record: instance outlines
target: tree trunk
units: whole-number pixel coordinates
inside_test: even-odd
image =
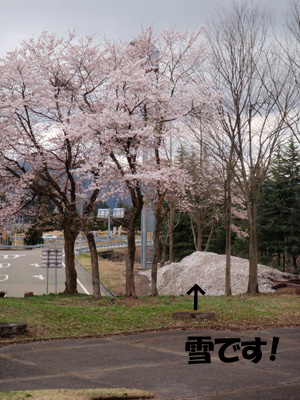
[[[195,231],[193,223],[193,220],[191,216],[190,215],[191,227],[193,238],[195,249],[197,252],[197,244]]]
[[[85,232],[87,239],[90,251],[91,257],[92,275],[92,279],[93,297],[99,299],[101,298],[100,286],[99,267],[98,257],[97,253],[97,249],[94,236],[92,232],[91,231],[87,229]]]
[[[163,266],[164,266],[166,260],[167,248],[167,239],[165,240],[161,240],[162,248],[162,255],[160,263],[162,267]]]
[[[136,298],[134,279],[134,264],[136,248],[135,239],[135,235],[136,219],[133,214],[130,221],[129,220],[128,233],[127,239],[128,241],[128,250],[126,260],[126,296],[128,297],[132,297]],[[134,210],[133,213],[135,213]]]
[[[252,197],[252,200],[248,207],[249,232],[249,275],[248,288],[247,293],[259,293],[258,286],[258,278],[257,274],[258,270],[258,252],[257,229],[257,212],[256,201]]]
[[[297,258],[294,254],[293,256],[292,254],[293,266],[296,273],[298,269],[297,264]]]
[[[279,267],[281,264],[281,254],[279,250],[277,253],[277,266]]]
[[[225,296],[231,296],[232,292],[231,291],[231,220],[232,216],[231,211],[231,205],[232,201],[231,196],[231,186],[229,176],[225,183],[225,225],[226,247],[226,256],[225,279]]]
[[[172,204],[170,208],[169,223],[169,259],[170,263],[172,263],[174,259],[173,257],[174,249],[174,222],[175,208]]]
[[[198,233],[197,234],[197,251],[202,251],[202,236],[203,230],[202,217],[200,216],[197,222]]]
[[[130,297],[137,298],[135,291],[134,276],[134,266],[136,250],[135,236],[136,234],[136,223],[144,204],[143,197],[140,190],[139,186],[134,189],[128,185],[130,191],[132,204],[132,209],[128,226],[127,242],[128,244],[126,262],[126,297]]]
[[[212,223],[209,236],[206,243],[204,252],[207,252],[212,238],[214,231],[214,227],[215,223],[214,216],[212,222]]]
[[[151,277],[151,296],[156,296],[158,295],[157,286],[157,266],[158,266],[160,247],[159,249],[160,238],[160,234],[162,219],[162,207],[164,196],[165,195],[160,195],[157,207],[155,216],[156,218],[156,222],[154,236],[154,255],[152,264]]]
[[[65,271],[66,275],[65,288],[64,294],[78,294],[77,287],[77,273],[75,267],[75,256],[74,252],[75,248],[75,242],[78,235],[78,231],[74,232],[70,227],[64,226],[64,238],[65,242],[64,246],[65,254]]]

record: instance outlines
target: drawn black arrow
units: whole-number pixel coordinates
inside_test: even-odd
[[[189,296],[193,291],[194,293],[194,310],[198,310],[198,290],[203,296],[205,293],[205,291],[200,288],[196,283],[187,293]]]

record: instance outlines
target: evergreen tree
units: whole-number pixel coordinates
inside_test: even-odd
[[[297,259],[300,254],[300,154],[292,138],[284,149],[279,148],[270,170],[268,177],[263,185],[259,209],[259,249],[262,256],[261,261],[268,262],[274,262],[276,256],[276,265],[282,265],[284,271],[287,264],[292,264],[297,271]]]
[[[24,241],[24,245],[36,245],[43,244],[44,242],[42,236],[42,231],[34,225],[30,227],[29,227],[27,231],[25,232]]]
[[[174,252],[173,254],[175,262],[179,262],[183,258],[191,254],[195,251],[192,232],[191,227],[191,221],[188,213],[183,213],[179,224],[174,230]]]

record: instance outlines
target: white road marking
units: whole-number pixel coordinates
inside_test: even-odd
[[[11,254],[7,255],[0,255],[0,259],[12,259],[21,257],[26,255],[24,254]]]
[[[80,281],[77,279],[77,281],[78,283],[86,294],[90,295],[90,294]],[[66,263],[62,262],[63,267],[65,268],[65,264]]]
[[[84,292],[88,295],[90,295],[90,294],[80,281],[77,279],[78,284],[80,285]]]
[[[8,280],[9,276],[7,275],[0,275],[0,282],[1,281],[3,281]],[[2,278],[1,277],[6,277],[4,279]]]
[[[30,265],[35,267],[39,267],[39,264],[35,263],[36,264],[30,264]]]
[[[36,275],[32,277],[37,278],[41,280],[42,280],[46,279],[41,275]]]
[[[10,264],[8,263],[4,263],[6,264],[0,264],[0,268],[6,268],[10,267]]]

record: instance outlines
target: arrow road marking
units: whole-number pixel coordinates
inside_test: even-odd
[[[193,291],[194,293],[194,310],[198,310],[198,290],[203,296],[205,293],[205,291],[200,288],[196,283],[187,293],[189,296]]]
[[[36,264],[30,264],[30,265],[35,267],[39,267],[39,264],[35,263]]]
[[[9,276],[7,275],[0,275],[0,277],[0,281],[3,281],[8,280]],[[3,278],[1,278],[1,277],[5,277]]]
[[[32,277],[42,280],[46,279],[41,275],[36,275]]]
[[[10,267],[10,264],[8,263],[4,263],[6,264],[0,264],[0,268],[6,268]]]

